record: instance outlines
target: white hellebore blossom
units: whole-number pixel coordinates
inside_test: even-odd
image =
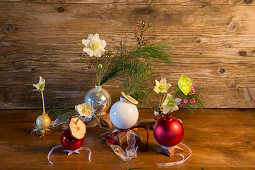
[[[79,113],[80,116],[85,117],[90,117],[88,118],[92,117],[92,112],[94,112],[94,110],[91,105],[90,103],[86,102],[87,103],[83,103],[75,106],[75,110]]]
[[[34,87],[36,87],[35,91],[43,91],[45,86],[45,79],[44,79],[40,76],[39,82],[37,84],[33,84]]]
[[[97,57],[101,57],[103,53],[104,55],[105,49],[104,49],[106,46],[106,41],[104,40],[100,40],[99,38],[99,34],[89,34],[88,39],[84,39],[82,40],[82,44],[86,45],[85,46],[83,49],[83,51],[87,53],[90,57],[94,56]]]
[[[101,69],[103,67],[102,64],[99,64],[98,67],[99,68]]]
[[[179,109],[178,105],[179,105],[181,101],[182,100],[178,98],[174,99],[173,96],[174,95],[168,94],[167,95],[167,96],[165,100],[162,105],[163,110],[163,114],[166,114],[170,111],[171,112],[175,111]]]
[[[166,82],[168,81],[164,78],[163,77],[160,81],[160,82],[157,80],[155,80],[156,86],[154,87],[154,91],[157,93],[166,93],[167,91],[171,86],[171,84]]]

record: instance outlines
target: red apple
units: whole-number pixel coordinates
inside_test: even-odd
[[[76,139],[83,139],[85,137],[86,131],[86,126],[85,124],[80,118],[76,117],[72,117],[69,122],[69,129],[72,137]]]
[[[64,148],[68,150],[72,150],[73,151],[80,148],[83,144],[84,142],[84,138],[80,139],[77,139],[73,138],[71,134],[69,129],[66,129],[63,133],[61,137],[61,143]]]

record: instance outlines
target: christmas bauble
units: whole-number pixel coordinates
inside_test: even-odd
[[[69,130],[70,129],[66,129],[63,133],[61,137],[61,143],[64,148],[68,150],[73,150],[71,151],[78,149],[82,146],[84,142],[84,138],[78,140],[78,139],[73,138]]]
[[[133,104],[129,102],[129,101],[122,97],[121,96],[120,101],[119,101],[114,104],[113,105],[110,110],[110,119],[114,126],[115,126],[119,129],[126,129],[130,128],[135,125],[138,119],[139,115],[137,107]]]
[[[169,147],[177,145],[183,138],[184,134],[184,129],[182,124],[179,119],[176,118],[171,116],[166,116],[159,119],[154,126],[153,131],[154,137],[159,144],[164,146]]]
[[[39,129],[43,129],[43,130],[48,128],[50,126],[51,120],[47,113],[45,114],[43,114],[37,117],[36,121],[36,125],[37,125]]]
[[[103,115],[106,114],[106,110],[107,112],[111,105],[111,97],[109,93],[106,89],[102,88],[102,86],[95,86],[95,88],[90,89],[86,94],[84,100],[84,102],[86,102],[90,103],[94,110],[95,110],[95,114],[99,115]]]

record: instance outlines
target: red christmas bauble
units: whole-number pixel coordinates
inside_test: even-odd
[[[169,147],[177,145],[183,138],[184,134],[184,129],[182,124],[179,119],[176,118],[171,116],[166,116],[159,119],[154,126],[153,131],[154,137],[159,144],[164,146]]]
[[[80,139],[79,140],[72,137],[70,132],[69,129],[66,129],[63,133],[61,137],[61,143],[64,148],[68,150],[73,150],[71,151],[78,149],[82,146],[84,142],[84,138]]]

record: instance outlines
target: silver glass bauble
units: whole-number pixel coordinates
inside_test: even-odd
[[[155,108],[154,107],[153,113],[153,117],[156,121],[157,120],[162,116],[162,112],[159,107]]]
[[[85,96],[84,101],[85,102],[87,102],[91,104],[95,111],[95,114],[99,115],[103,115],[107,113],[105,112],[110,108],[111,104],[111,97],[108,91],[103,88],[101,87],[103,86],[95,86],[95,88],[90,89]]]
[[[160,114],[160,110],[158,108],[154,108],[153,113],[154,116],[158,116]]]

